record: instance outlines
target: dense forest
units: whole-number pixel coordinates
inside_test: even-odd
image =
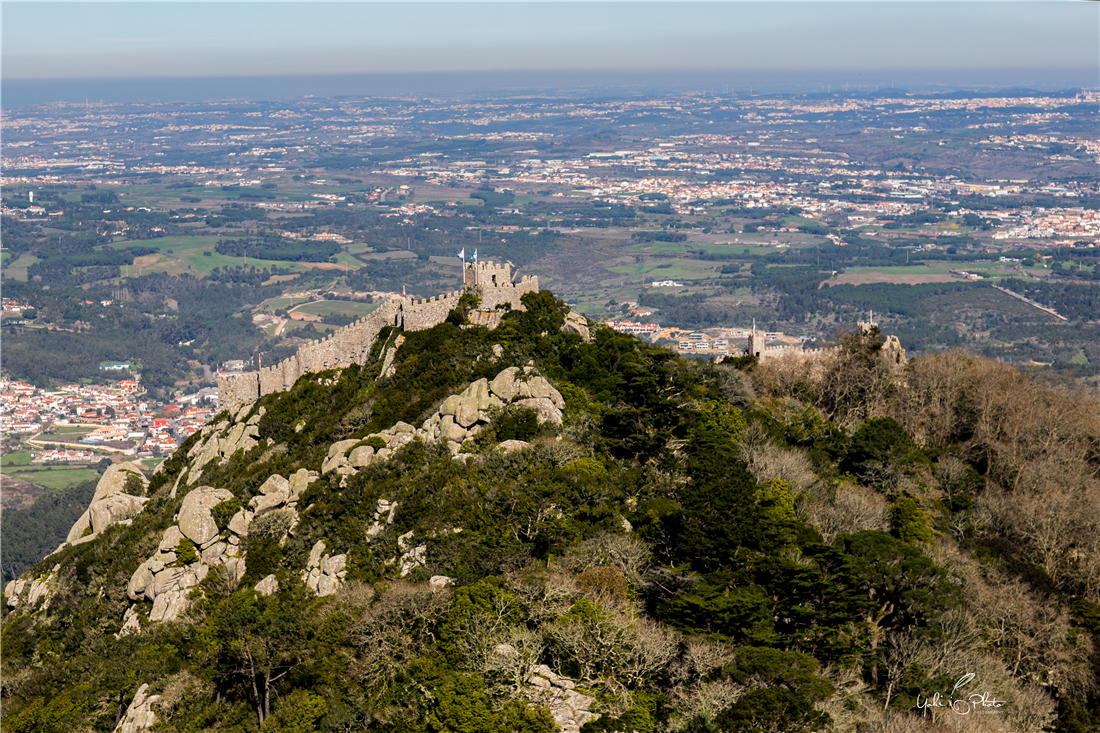
[[[389,376],[377,376],[394,334],[384,329],[364,366],[309,375],[219,425],[255,425],[256,445],[201,465],[197,433],[150,478],[141,513],[43,561],[23,578],[50,577],[49,603],[6,610],[3,625],[3,731],[113,730],[144,684],[161,731],[554,731],[557,725],[542,688],[585,708],[581,731],[888,731],[1088,731],[1100,728],[1100,414],[1093,398],[1033,381],[1007,365],[964,353],[932,355],[898,366],[883,360],[878,329],[845,337],[836,356],[815,366],[743,358],[721,365],[689,360],[604,327],[589,342],[560,331],[568,308],[546,291],[523,296],[526,311],[509,313],[497,329],[465,328],[462,309],[431,330],[405,334]],[[561,425],[508,407],[452,454],[442,442],[417,439],[355,472],[326,472],[302,491],[293,523],[277,510],[255,518],[242,542],[247,568],[240,580],[215,567],[190,593],[190,609],[175,622],[150,623],[148,601],[131,606],[126,585],[172,525],[188,490],[206,484],[233,495],[210,510],[222,538],[231,514],[267,496],[269,476],[324,468],[339,441],[363,441],[387,428],[422,424],[452,395],[507,368],[531,366],[547,377],[565,401]],[[302,582],[318,540],[347,555],[346,575],[333,595],[319,597]],[[196,547],[180,540],[177,563],[199,563]],[[141,631],[120,634],[125,614],[142,617]],[[270,575],[279,589],[255,590]]]

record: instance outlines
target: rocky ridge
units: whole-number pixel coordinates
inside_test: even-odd
[[[512,404],[533,409],[540,424],[548,422],[557,425],[562,424],[562,410],[565,404],[561,394],[534,368],[509,367],[497,374],[491,381],[483,378],[472,383],[462,392],[446,398],[435,413],[421,424],[420,429],[401,421],[389,429],[361,438],[332,443],[321,469],[322,476],[333,471],[349,477],[373,461],[385,459],[401,447],[415,439],[427,441],[444,440],[453,456],[463,456],[462,443],[476,436],[492,419],[494,411]],[[522,447],[512,444],[505,449]]]
[[[128,483],[132,490],[137,490],[140,486],[141,495],[145,493],[149,483],[142,472],[139,463],[121,463],[110,466],[105,472],[98,483],[89,507],[76,521],[67,536],[65,544],[81,544],[92,540],[110,526],[126,521],[139,512],[148,499],[143,496],[127,493]]]
[[[132,573],[125,592],[132,604],[125,611],[118,636],[140,632],[150,624],[178,620],[186,614],[201,582],[216,568],[232,583],[239,583],[246,573],[245,539],[258,518],[277,513],[285,514],[283,542],[300,520],[298,499],[311,483],[334,471],[345,479],[377,461],[384,461],[410,441],[443,442],[457,460],[474,457],[462,447],[512,404],[533,409],[539,423],[562,424],[563,396],[534,368],[509,367],[491,379],[480,379],[445,400],[419,428],[402,422],[361,439],[339,441],[330,445],[319,471],[300,469],[289,477],[270,475],[245,506],[230,490],[201,483],[205,469],[213,464],[225,466],[238,451],[246,452],[262,444],[258,425],[265,411],[248,404],[217,423],[205,426],[187,454],[189,460],[170,488],[169,499],[183,494],[172,524],[162,532],[155,551]],[[65,545],[90,542],[115,523],[130,523],[150,499],[142,495],[150,485],[137,464],[117,464],[101,477],[90,505],[70,531]],[[548,707],[564,731],[575,731],[594,715],[586,710],[592,699],[575,692],[567,679],[533,670],[529,698]],[[304,583],[319,596],[335,595],[346,576],[347,554],[330,552],[325,540],[316,542],[300,575]],[[6,585],[7,605],[24,613],[47,607],[60,565],[39,578],[21,578]],[[158,719],[153,707],[159,696],[148,694],[149,686],[143,684],[115,730],[128,733],[148,730]],[[402,578],[424,564],[427,547],[410,531],[397,538],[397,555],[384,562],[399,567]],[[391,528],[399,505],[384,498],[379,500],[367,536],[373,539]],[[275,575],[268,575],[253,586],[257,592],[266,596],[280,589]],[[511,451],[530,447],[525,441],[507,440],[498,447]],[[454,582],[446,576],[433,576],[429,585],[439,589]],[[439,531],[462,533],[461,527]]]
[[[187,609],[189,591],[204,580],[212,568],[222,566],[231,582],[237,582],[244,576],[246,568],[242,542],[254,518],[278,510],[287,511],[290,530],[297,522],[297,501],[300,494],[318,475],[302,468],[288,479],[274,474],[266,480],[248,506],[237,508],[223,528],[218,526],[212,510],[224,503],[232,507],[235,496],[227,490],[202,485],[186,493],[175,523],[165,530],[157,552],[138,567],[128,584],[127,595],[133,602],[150,601],[154,602],[147,619],[152,622],[175,620]],[[139,617],[133,605],[124,618],[123,631],[139,628]]]
[[[289,534],[299,521],[298,498],[320,474],[302,468],[289,477],[271,475],[246,506],[240,506],[220,527],[214,516],[215,507],[236,501],[231,491],[206,485],[187,488],[201,480],[203,469],[213,462],[225,465],[238,450],[247,451],[260,444],[258,423],[266,410],[246,405],[228,418],[200,430],[201,437],[188,452],[189,462],[172,487],[170,496],[186,491],[174,523],[163,532],[156,551],[139,565],[126,587],[132,604],[124,614],[121,634],[139,630],[143,619],[153,623],[178,619],[190,605],[188,597],[214,567],[222,567],[232,583],[245,576],[246,560],[242,542],[255,518],[277,511],[286,513]],[[492,421],[498,411],[512,404],[534,409],[539,423],[561,424],[564,400],[559,392],[534,368],[508,367],[491,379],[478,379],[461,392],[446,398],[437,411],[418,428],[403,422],[365,438],[333,442],[321,466],[320,475],[335,472],[346,478],[375,461],[384,460],[412,440],[444,441],[455,458],[471,457],[461,446]],[[114,465],[102,476],[90,505],[69,533],[68,544],[89,542],[114,523],[130,522],[149,498],[126,493],[140,485],[142,494],[149,484],[136,463]],[[323,540],[318,542],[301,574],[304,582],[319,596],[334,594],[345,576],[346,554],[328,552]],[[50,573],[38,578],[12,580],[5,590],[9,607],[30,610],[46,605],[53,586]],[[402,578],[424,563],[425,545],[414,541],[412,532],[398,538],[398,555],[386,563],[399,565]],[[380,499],[367,535],[373,538],[393,523],[397,504]],[[278,584],[272,576],[257,583],[259,592],[273,592]],[[525,441],[509,440],[500,444],[502,450],[518,450],[529,446]],[[143,602],[153,602],[145,614]]]
[[[601,716],[590,711],[596,702],[595,698],[576,691],[574,681],[555,673],[546,665],[533,666],[527,681],[526,696],[531,702],[546,706],[550,711],[562,733],[579,733],[582,725]]]

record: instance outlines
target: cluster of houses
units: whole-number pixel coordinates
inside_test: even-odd
[[[15,316],[20,316],[24,310],[32,309],[33,307],[25,303],[13,298],[3,297],[0,303],[0,308],[4,315]]]
[[[0,432],[7,434],[28,434],[27,445],[36,449],[38,462],[67,461],[86,461],[98,454],[119,453],[127,455],[172,453],[185,438],[201,428],[216,413],[216,405],[202,402],[182,400],[180,404],[164,406],[142,398],[145,392],[137,379],[124,379],[107,386],[73,384],[48,390],[18,381],[0,381]],[[85,432],[59,433],[43,439],[41,433],[62,427],[91,428]]]
[[[33,459],[34,463],[78,462],[87,462],[95,460],[97,456],[95,452],[91,450],[67,449],[47,449],[39,451]]]

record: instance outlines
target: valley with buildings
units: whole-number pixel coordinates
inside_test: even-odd
[[[300,348],[405,297],[424,299],[458,289],[462,264],[476,255],[522,269],[590,319],[704,360],[743,354],[754,326],[774,348],[816,349],[871,318],[916,354],[962,348],[1096,385],[1100,368],[1100,227],[1096,91],[924,94],[882,90],[795,95],[697,94],[576,98],[555,96],[484,99],[306,99],[291,103],[245,102],[43,105],[12,110],[4,117],[3,176],[4,378],[46,390],[109,383],[104,365],[124,365],[121,376],[140,382],[151,411],[127,428],[138,453],[151,456],[186,437],[186,429],[146,430],[194,402],[213,410],[216,374],[249,371],[282,362]],[[21,401],[5,390],[12,435],[37,436],[50,419],[17,413]]]

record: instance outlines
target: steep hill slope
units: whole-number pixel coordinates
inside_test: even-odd
[[[112,470],[65,546],[4,589],[2,730],[447,731],[986,731],[1087,730],[1100,723],[1096,686],[1100,547],[1100,435],[1095,404],[1028,381],[1002,365],[956,355],[913,360],[901,371],[881,358],[878,332],[852,336],[832,361],[811,373],[774,364],[703,365],[603,328],[589,342],[561,331],[567,309],[544,292],[523,296],[527,312],[506,315],[497,329],[461,328],[461,313],[433,329],[406,334],[391,363],[383,365],[386,329],[362,366],[305,375],[292,388],[216,418],[145,481],[123,466]]]

